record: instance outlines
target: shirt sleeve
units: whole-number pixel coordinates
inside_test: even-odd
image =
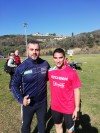
[[[73,70],[72,83],[73,89],[80,88],[82,87],[82,85],[79,77],[76,71],[77,70]]]
[[[16,67],[15,63],[14,65],[13,63],[13,59],[9,59],[7,65],[10,67]]]
[[[23,104],[23,95],[21,90],[21,86],[22,76],[18,69],[16,69],[16,70],[11,83],[11,88],[13,95],[19,103]]]

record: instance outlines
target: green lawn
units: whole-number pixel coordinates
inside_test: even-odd
[[[82,115],[81,115],[77,131],[79,132],[77,133],[100,133],[100,78],[100,54],[98,55],[92,54],[94,55],[75,55],[74,58],[76,61],[81,62],[82,62],[82,71],[79,70],[77,71],[82,82],[81,96],[82,104],[81,111]],[[21,123],[21,119],[20,106],[18,102],[13,98],[12,94],[9,90],[9,86],[8,88],[10,76],[3,71],[3,66],[5,61],[0,60],[0,133],[20,133]],[[55,133],[55,129],[51,118],[48,111],[47,124],[47,133]],[[37,133],[36,129],[35,131],[36,121],[36,117],[35,115],[33,120],[32,127],[32,132],[30,133]],[[48,56],[42,58],[47,59],[51,66],[53,66],[53,62],[52,57]],[[49,88],[49,84],[48,87],[48,109],[49,107]]]

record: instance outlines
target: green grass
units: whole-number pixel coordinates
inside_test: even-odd
[[[80,121],[80,124],[78,129],[78,133],[100,133],[100,55],[75,55],[74,58],[76,61],[81,62],[82,62],[82,71],[79,70],[77,71],[82,82],[81,94],[82,106],[81,110],[82,114]],[[12,94],[9,90],[9,84],[10,76],[3,71],[3,66],[5,61],[1,61],[0,59],[0,133],[20,133],[21,123],[20,104],[13,98]],[[52,126],[52,122],[51,118],[48,118],[47,123],[48,130],[50,128],[51,130],[46,133],[55,133],[55,129],[53,124]],[[47,59],[51,66],[55,65],[54,64],[52,58],[53,57],[47,56],[42,58]],[[32,127],[32,132],[30,133],[38,133],[33,131],[35,127],[37,122],[36,120],[36,117],[35,115],[33,120]],[[49,96],[49,84],[48,87],[48,109],[50,104],[49,101],[50,101]]]

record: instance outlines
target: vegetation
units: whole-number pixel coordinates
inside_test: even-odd
[[[100,73],[100,54],[88,54],[90,55],[85,54],[83,55],[75,55],[74,58],[76,61],[81,62],[82,62],[82,72],[81,70],[77,70],[77,71],[82,82],[81,97],[82,104],[81,109],[81,115],[79,123],[77,123],[77,129],[78,133],[100,133],[100,112],[99,114],[100,108],[100,84],[100,79],[99,81],[100,76],[99,71]],[[20,132],[21,124],[21,116],[20,105],[13,97],[11,92],[10,92],[8,87],[10,76],[3,71],[3,67],[5,60],[0,60],[0,133],[18,133]],[[55,130],[52,119],[48,111],[47,120],[47,133],[55,133]],[[34,120],[32,124],[32,129],[31,133],[37,133],[36,126],[37,124],[36,115],[33,120]],[[48,61],[52,67],[54,65],[51,56],[43,56],[44,59],[48,60]],[[49,84],[48,85],[48,108],[49,110],[50,103]]]
[[[66,51],[69,49],[74,49],[79,48],[79,50],[74,52],[77,54],[93,54],[100,53],[100,30],[98,30],[96,31],[85,33],[83,33],[76,35],[75,36],[73,32],[72,35],[73,36],[64,38],[63,36],[58,36],[54,33],[52,34],[48,34],[48,36],[37,36],[29,35],[27,36],[28,40],[38,40],[40,43],[42,51],[41,50],[41,55],[51,55],[54,48],[61,47]],[[5,36],[0,36],[0,54],[6,55],[7,56],[10,51],[17,49],[19,49],[20,55],[25,55],[26,48],[25,39],[24,35],[3,35]],[[47,52],[44,51],[48,50],[47,51]],[[61,40],[59,39],[62,38]]]

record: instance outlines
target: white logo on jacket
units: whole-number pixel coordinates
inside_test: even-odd
[[[41,68],[41,74],[43,74],[47,72],[47,68]]]

